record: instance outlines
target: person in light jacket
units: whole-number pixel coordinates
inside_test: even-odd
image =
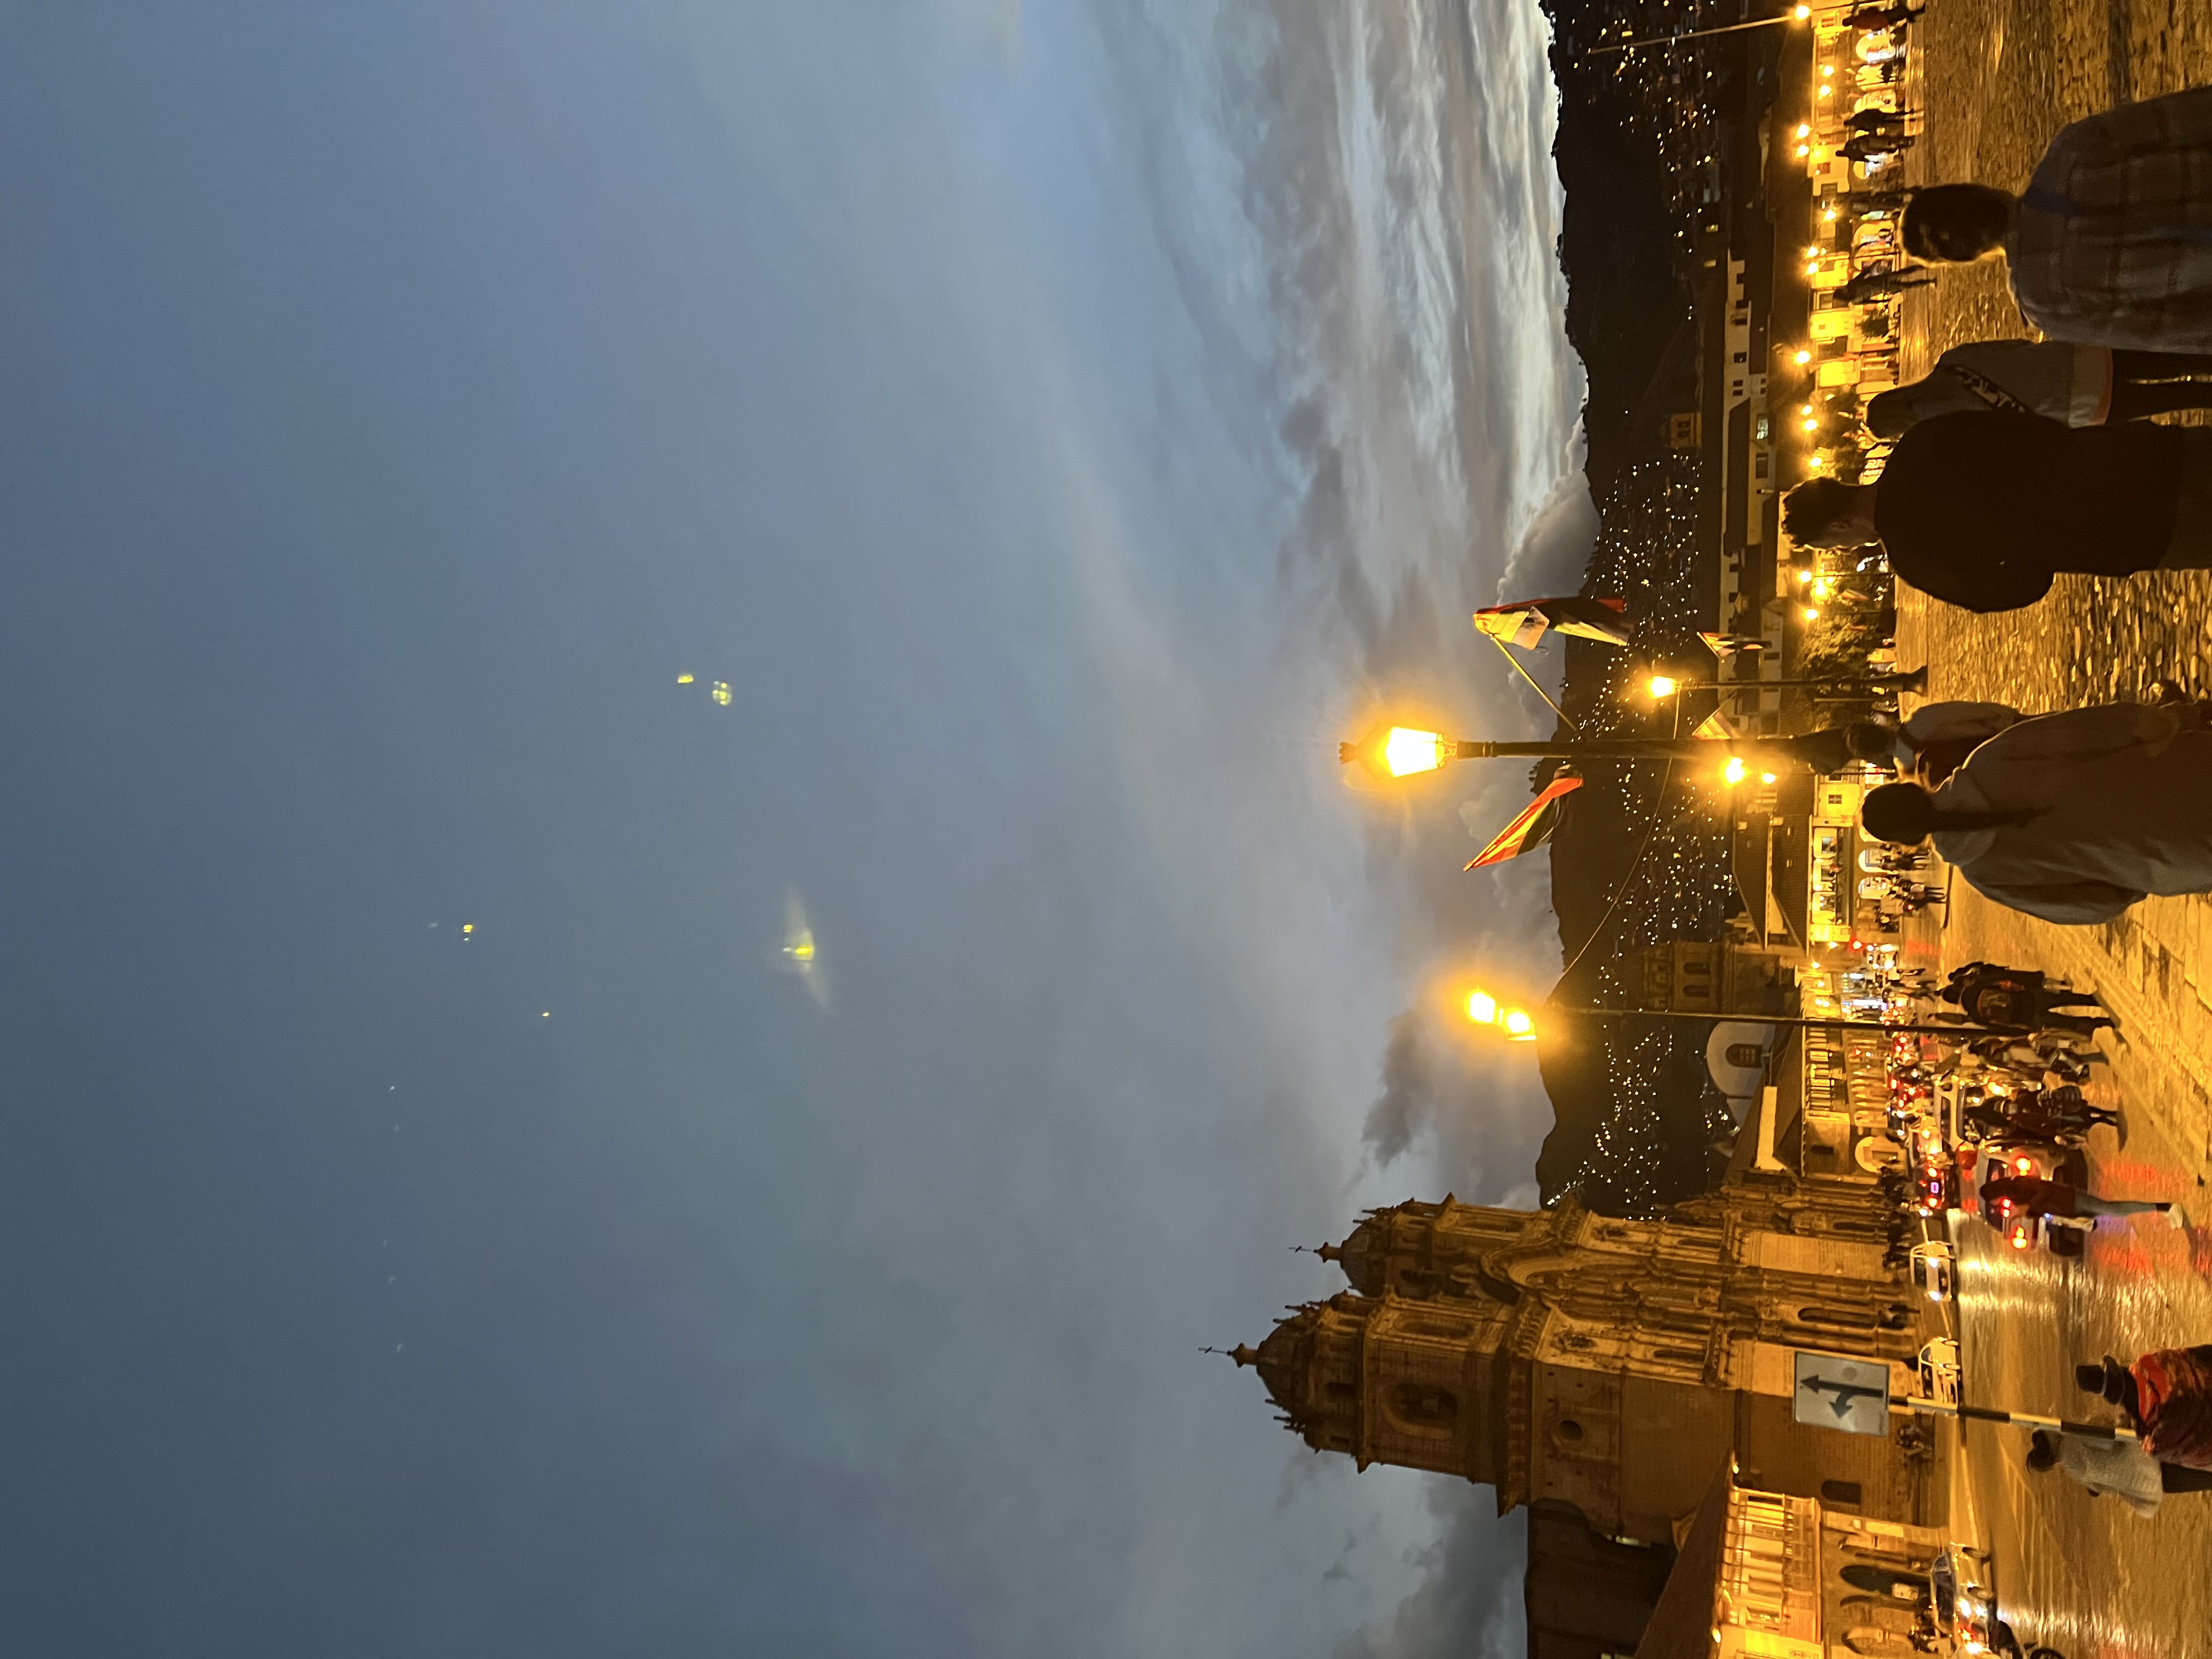
[[[2118,1496],[2139,1519],[2150,1519],[2158,1513],[2165,1492],[2160,1465],[2133,1439],[2106,1439],[2035,1429],[2025,1464],[2031,1471],[2044,1473],[2058,1467],[2094,1496]]]
[[[2023,719],[1980,744],[1939,788],[1904,782],[1877,787],[1862,801],[1861,826],[1875,839],[1909,847],[1928,841],[1976,890],[1996,902],[2063,926],[2107,922],[2147,896],[2212,892],[2212,740],[2198,704],[2161,707],[2124,702]]]
[[[2212,407],[2212,355],[2126,350],[2045,340],[2003,339],[1969,343],[1947,350],[1923,379],[1876,395],[1867,404],[1865,422],[1871,435],[1893,441],[1919,422],[1943,414],[2001,411],[2032,415],[2075,428],[2136,420],[2170,412]]]

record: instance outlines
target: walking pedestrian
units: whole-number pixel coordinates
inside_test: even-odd
[[[1905,782],[1876,787],[1862,801],[1861,826],[1875,839],[1911,847],[1933,837],[1935,848],[1977,890],[1996,902],[2064,926],[2108,921],[2145,896],[2212,891],[2212,740],[2198,710],[2129,703],[2101,706],[2025,719],[1981,744],[1937,790]]]
[[[1986,1025],[2031,1032],[2050,1028],[2087,1035],[2113,1024],[2094,996],[2048,988],[2039,973],[2032,980],[1986,963],[1979,970],[1954,980],[1939,993],[1940,999],[1959,1007],[1973,1021]],[[2100,1008],[2098,1015],[2086,1016],[2057,1012],[2061,1006],[2094,1006]]]
[[[1844,125],[1854,133],[1878,133],[1905,131],[1907,117],[1903,111],[1870,107],[1856,112],[1846,119]]]
[[[1866,304],[1896,296],[1912,288],[1933,284],[1934,276],[1917,270],[1868,270],[1855,276],[1838,286],[1834,293],[1838,302],[1846,305]]]
[[[1945,414],[1916,423],[1898,440],[1876,483],[1862,485],[1821,478],[1799,484],[1784,497],[1784,532],[1798,544],[1840,549],[1881,542],[1896,575],[1937,599],[1982,613],[2020,608],[2043,598],[2058,571],[2118,577],[2152,569],[2212,567],[2212,430],[2133,422],[2072,428],[2024,414]]]
[[[2136,1440],[2055,1434],[2045,1429],[2034,1430],[2025,1463],[2031,1471],[2043,1474],[2058,1467],[2094,1496],[2118,1496],[2139,1519],[2150,1519],[2158,1512],[2165,1491],[2160,1466]]]
[[[2183,354],[2129,350],[2058,342],[2005,339],[1970,343],[1947,350],[1924,379],[1874,396],[1868,404],[1864,423],[1875,437],[1893,441],[1917,422],[1942,414],[2001,411],[2038,416],[2075,428],[2140,419],[2183,410],[2212,408],[2212,354]]]
[[[1905,209],[1902,228],[1906,249],[1924,260],[1966,263],[2002,251],[2016,304],[2027,319],[2049,337],[2073,343],[2167,351],[2212,351],[2212,88],[2197,88],[2118,107],[2074,123],[2054,137],[2021,196],[1980,184],[1939,185],[1922,189]]]
[[[2079,1089],[2070,1085],[2046,1090],[2027,1089],[2002,1097],[1970,1104],[1960,1110],[1961,1122],[1979,1130],[1986,1145],[2057,1145],[2082,1141],[2091,1128],[2101,1125],[2118,1129],[2124,1127],[2118,1113],[2090,1105]]]
[[[1840,153],[1848,159],[1861,161],[1896,154],[1911,148],[1916,141],[1913,137],[1900,131],[1893,129],[1879,132],[1859,132],[1839,147]]]
[[[2123,1218],[2154,1212],[2165,1216],[2170,1227],[2179,1229],[2186,1225],[2186,1215],[2172,1202],[2105,1198],[2063,1181],[2029,1175],[2014,1175],[1981,1182],[1978,1194],[1984,1220],[2001,1228],[2012,1217],[2040,1217],[2091,1221],[2107,1217]]]
[[[2123,1146],[2126,1139],[2126,1126],[2118,1110],[2094,1105],[2077,1085],[2057,1084],[2037,1091],[2023,1091],[2014,1115],[2016,1122],[2045,1131],[2048,1139],[2063,1135],[2085,1139],[2092,1127],[2107,1126],[2120,1133]]]
[[[2212,1346],[2146,1352],[2129,1368],[2108,1355],[2100,1364],[2079,1364],[2075,1368],[2077,1385],[2118,1407],[2142,1437],[2143,1449],[2163,1463],[2212,1474]]]
[[[1851,12],[1845,20],[1846,27],[1859,31],[1898,33],[1906,29],[1925,12],[1925,3],[1915,7],[1908,0],[1893,0],[1890,4],[1862,6]]]
[[[2019,711],[2002,703],[1955,700],[1925,703],[1898,726],[1893,747],[1900,775],[1932,789],[1946,780],[1979,744],[2025,718]]]

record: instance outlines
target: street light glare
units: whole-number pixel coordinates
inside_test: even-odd
[[[1498,1015],[1498,1006],[1494,998],[1486,992],[1477,990],[1468,996],[1467,1009],[1469,1018],[1475,1023],[1486,1025],[1497,1024]]]
[[[1386,738],[1382,751],[1386,769],[1395,777],[1435,770],[1442,764],[1443,738],[1438,733],[1393,726]]]
[[[1662,674],[1654,674],[1649,678],[1649,693],[1656,698],[1662,698],[1674,695],[1678,689],[1678,682],[1672,677]]]
[[[1534,1038],[1533,1018],[1524,1011],[1514,1010],[1507,1012],[1504,1018],[1504,1026],[1509,1036],[1516,1039],[1523,1040]]]
[[[1724,765],[1722,775],[1724,782],[1731,786],[1741,782],[1746,775],[1747,770],[1745,762],[1739,757],[1730,757]]]
[[[1812,360],[1812,355],[1809,349],[1800,349],[1795,355],[1794,360],[1798,366],[1808,365]]]
[[[1794,15],[1797,21],[1808,21],[1812,15],[1810,5],[1801,4],[1796,9]]]

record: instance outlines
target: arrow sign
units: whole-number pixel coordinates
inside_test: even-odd
[[[1847,1432],[1887,1437],[1889,1431],[1889,1367],[1882,1361],[1802,1351],[1795,1352],[1794,1420],[1800,1424],[1837,1429]]]

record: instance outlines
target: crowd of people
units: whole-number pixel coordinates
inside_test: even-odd
[[[2063,574],[2112,583],[2212,567],[2212,430],[2158,419],[2212,408],[2212,86],[2110,109],[2062,130],[2018,193],[1971,181],[1859,194],[1881,256],[1835,290],[1842,304],[1892,307],[1949,265],[2002,258],[2018,308],[2040,337],[1975,340],[1945,350],[1923,378],[1848,405],[1863,428],[1784,498],[1783,529],[1791,543],[1879,566],[1936,599],[1983,614],[2038,605]],[[1863,896],[1935,902],[1921,869],[1931,851],[1993,902],[2062,926],[2107,923],[2147,896],[2212,892],[2212,708],[2164,681],[2140,700],[2032,714],[1997,702],[1940,702],[1816,737],[1894,775],[1862,797]],[[2039,1238],[2070,1255],[2100,1223],[2190,1224],[2179,1204],[2096,1190],[2086,1152],[2094,1134],[2126,1138],[2126,1121],[2089,1083],[2091,1060],[2114,1022],[2098,998],[2034,970],[1976,961],[1937,986],[1899,972],[1869,977],[1862,1011],[1923,1028],[1890,1042],[1888,1128],[1899,1159],[1881,1178],[1894,1203],[1889,1261],[1933,1249],[1923,1220],[1955,1205],[2023,1249]],[[2117,1411],[2116,1426],[2068,1424],[2034,1433],[2026,1463],[2152,1516],[2172,1493],[2212,1490],[2212,1346],[2165,1348],[2076,1367],[2079,1387]],[[1845,120],[1844,156],[1895,158],[1917,138],[1902,110],[1864,107]],[[1852,15],[1852,25],[1904,30],[1917,14],[1904,6]]]
[[[2076,991],[2036,971],[1978,961],[1955,969],[1941,987],[1894,965],[1873,966],[1845,976],[1845,1012],[1921,1027],[1892,1036],[1887,1060],[1887,1135],[1898,1149],[1879,1179],[1896,1207],[1890,1231],[1891,1265],[1902,1263],[1923,1218],[1958,1206],[1972,1184],[1978,1214],[2009,1237],[2025,1222],[2055,1221],[2071,1225],[2164,1207],[2102,1198],[2070,1176],[2087,1168],[2076,1155],[2097,1127],[2125,1133],[2118,1111],[2093,1103],[2084,1090],[2099,1036],[2114,1024],[2094,994]]]
[[[2027,189],[2017,195],[1976,182],[1929,185],[1904,201],[1899,226],[1904,251],[1930,266],[2002,256],[2020,309],[2045,338],[1968,343],[1946,353],[1927,378],[1872,398],[1863,413],[1871,434],[1892,446],[1871,483],[1820,477],[1796,486],[1784,502],[1788,537],[1808,548],[1879,548],[1894,574],[1937,599],[1982,612],[2035,605],[2061,572],[2118,580],[2151,571],[2212,567],[2212,430],[2151,423],[2145,416],[2212,406],[2212,87],[2131,104],[2073,124],[2054,138]],[[1959,731],[1912,755],[1899,782],[1869,793],[1862,818],[1869,836],[1902,847],[1933,846],[1974,888],[1998,902],[2062,924],[2104,922],[2148,895],[2212,891],[2212,734],[2197,704],[2114,704],[2026,717],[2008,709],[1978,733]],[[1936,724],[1963,711],[1938,704]]]

